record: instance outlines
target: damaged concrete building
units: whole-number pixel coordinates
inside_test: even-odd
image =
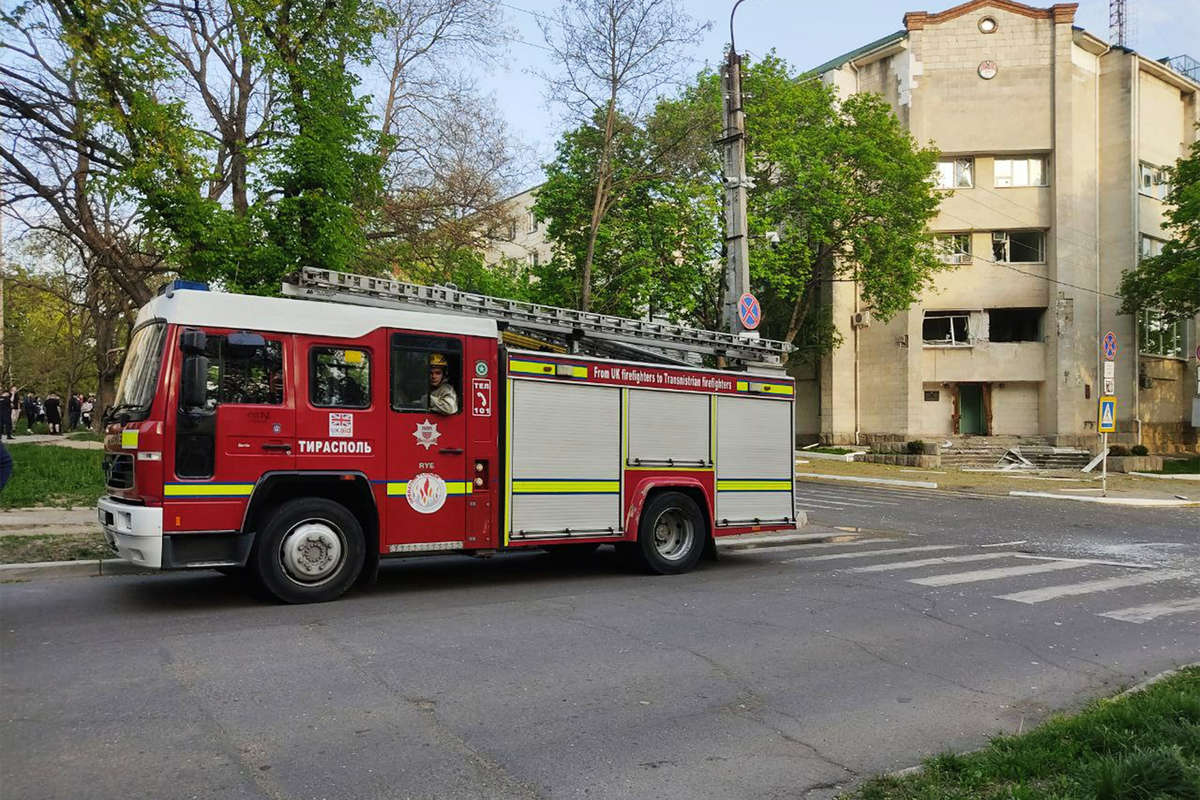
[[[797,434],[836,443],[957,436],[1037,437],[1049,444],[1095,446],[1097,397],[1104,388],[1103,335],[1112,330],[1119,344],[1111,379],[1117,398],[1118,441],[1145,444],[1157,452],[1196,449],[1198,318],[1173,321],[1160,311],[1146,310],[1136,317],[1118,314],[1120,277],[1140,256],[1157,253],[1163,244],[1164,199],[1169,189],[1163,169],[1185,155],[1197,135],[1200,107],[1196,74],[1110,44],[1074,25],[1075,3],[1036,8],[1005,0],[976,0],[936,13],[913,11],[904,16],[904,29],[824,64],[815,71],[844,95],[865,90],[882,94],[919,142],[931,142],[943,152],[936,179],[946,194],[933,225],[946,260],[954,264],[912,308],[883,323],[861,304],[854,283],[832,283],[827,298],[844,343],[815,366],[798,368]]]

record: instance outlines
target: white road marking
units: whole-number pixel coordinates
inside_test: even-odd
[[[1038,573],[1084,567],[1085,563],[1075,562],[1052,561],[1034,565],[978,570],[911,580],[909,582],[925,586],[938,587],[992,580]]]
[[[939,557],[865,566],[847,569],[846,572],[879,572],[956,563],[962,563],[989,560],[1010,557],[1017,554],[1012,552],[999,551],[992,553],[959,556]]]
[[[1014,541],[981,545],[979,546],[985,548],[998,547],[1015,546],[1027,543],[1028,540],[1016,540]]]
[[[870,496],[863,496],[832,493],[814,492],[808,490],[803,493],[797,493],[796,497],[808,497],[829,502],[838,502],[842,504],[857,505],[901,505],[902,503],[894,499],[880,499]]]
[[[877,543],[894,542],[898,540],[886,538],[865,538],[856,540],[825,542],[819,542],[791,545],[786,545],[770,548],[770,554],[773,555],[782,552],[813,549],[826,549],[836,547],[857,546]]]
[[[1140,569],[1156,569],[1155,565],[1150,564],[1090,559],[1042,556],[1025,553],[1020,553],[1017,557],[1027,559],[1053,561],[1070,561],[1096,565]]]
[[[951,549],[955,549],[959,546],[937,545],[915,547],[897,548],[860,552],[842,553],[802,558],[787,559],[777,563],[793,563],[799,561],[820,561],[851,558],[860,558],[903,553],[933,551]]]
[[[837,505],[812,502],[802,502],[797,502],[795,507],[800,509],[817,508],[828,510],[844,510],[845,506],[844,504]]]
[[[1138,606],[1101,613],[1100,616],[1139,624],[1159,617],[1193,611],[1200,611],[1200,596],[1190,598],[1183,598],[1162,603]]]
[[[996,598],[1030,604],[1034,604],[1064,597],[1075,596],[1155,583],[1187,577],[1193,574],[1182,570],[1162,570],[1125,576],[1089,581],[1078,583],[1052,586],[997,596]]]
[[[850,502],[836,501],[824,498],[812,498],[802,495],[796,495],[796,502],[798,505],[807,504],[821,504],[839,507],[853,505]]]

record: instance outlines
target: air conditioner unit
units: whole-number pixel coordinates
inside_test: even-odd
[[[950,263],[957,264],[966,264],[971,263],[972,257],[970,253],[960,252],[958,253],[954,253]]]
[[[859,328],[869,327],[871,323],[871,315],[869,311],[860,311],[852,314],[851,321],[852,327]]]

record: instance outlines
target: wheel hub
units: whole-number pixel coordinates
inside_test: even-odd
[[[684,557],[690,549],[695,532],[691,521],[686,515],[675,509],[668,509],[660,514],[655,521],[653,532],[653,540],[655,549],[659,556],[667,560],[677,560]]]
[[[296,582],[308,585],[319,583],[329,578],[339,568],[345,549],[343,539],[339,531],[327,522],[310,520],[297,525],[283,538],[280,553],[282,564],[288,576]]]

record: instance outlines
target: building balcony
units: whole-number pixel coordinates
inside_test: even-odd
[[[1043,381],[1045,377],[1045,358],[1046,346],[1044,342],[1002,342],[976,341],[967,346],[924,345],[922,350],[921,375],[924,382],[960,382]]]

